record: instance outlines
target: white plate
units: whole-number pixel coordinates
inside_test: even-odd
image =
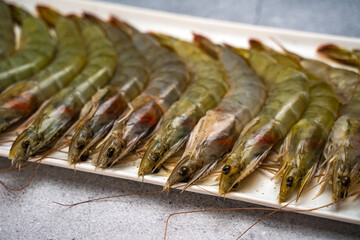
[[[56,1],[48,4],[44,1],[28,0],[22,0],[17,3],[34,12],[34,5],[41,3],[54,7],[64,13],[79,13],[87,11],[106,18],[111,14],[128,21],[142,31],[157,31],[179,37],[186,40],[191,40],[193,32],[200,33],[211,38],[214,42],[224,42],[243,47],[247,47],[248,38],[258,38],[272,46],[276,46],[269,38],[275,38],[290,50],[299,53],[305,57],[318,58],[315,53],[316,46],[326,42],[332,42],[348,48],[360,47],[360,39],[308,33],[304,32],[285,30],[205,19],[153,11],[107,3],[74,1],[66,0]],[[262,171],[257,171],[242,182],[240,189],[235,192],[227,194],[227,198],[249,202],[272,207],[279,207],[276,197],[280,187],[272,181],[269,173]],[[308,212],[301,213],[352,223],[360,224],[360,217],[359,198],[350,198],[340,204]],[[137,175],[139,160],[121,164],[115,168],[107,170],[97,170],[88,162],[78,164],[76,168],[78,170],[137,181],[143,181]],[[298,203],[289,205],[285,209],[294,210],[310,209],[325,205],[331,202],[331,190],[326,188],[324,193],[314,200],[312,198],[318,190],[318,187],[304,194]],[[66,162],[66,154],[57,152],[50,158],[44,159],[42,163],[71,169]],[[188,191],[214,195],[218,194],[218,186],[192,186]],[[166,178],[160,174],[145,176],[144,181],[151,184],[164,185]],[[0,155],[7,157],[10,147],[10,143],[0,145]],[[12,138],[15,136],[4,136],[1,138]]]

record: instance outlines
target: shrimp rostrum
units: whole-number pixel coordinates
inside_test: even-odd
[[[76,22],[79,24],[88,52],[88,62],[86,66],[67,88],[63,89],[48,102],[37,115],[33,123],[18,136],[11,147],[9,157],[13,163],[19,165],[26,161],[31,156],[37,153],[48,152],[77,118],[82,108],[97,90],[105,85],[110,79],[115,71],[117,60],[115,50],[112,44],[106,37],[102,30],[93,24],[85,20],[76,18]]]
[[[162,34],[152,33],[162,44],[171,48],[187,63],[188,68],[192,75],[192,82],[184,94],[169,110],[164,116],[164,120],[152,139],[149,143],[145,153],[140,164],[138,175],[142,176],[153,173],[159,169],[163,162],[175,153],[187,140],[191,132],[200,119],[205,115],[207,111],[215,107],[220,101],[228,89],[228,79],[219,63],[215,60],[206,54],[199,48],[193,44],[168,36]]]
[[[158,41],[148,34],[142,33],[128,24],[113,17],[111,20],[113,24],[129,35],[137,49],[146,59],[149,63],[150,69],[150,76],[149,83],[144,92],[134,99],[131,103],[131,107],[118,120],[104,142],[100,147],[100,152],[97,158],[93,160],[94,165],[100,167],[108,167],[119,161],[138,145],[142,140],[151,134],[164,114],[174,102],[178,100],[188,84],[188,73],[185,64],[173,53],[160,45]]]
[[[113,125],[118,118],[128,106],[128,103],[141,93],[147,84],[149,77],[149,72],[148,63],[136,48],[131,39],[125,32],[109,23],[104,22],[94,16],[86,13],[85,17],[97,24],[104,30],[108,37],[113,43],[116,50],[118,62],[116,71],[113,77],[107,86],[96,93],[93,97],[91,102],[96,110],[88,110],[90,114],[85,117],[77,127],[72,137],[69,149],[68,161],[70,165],[76,163],[82,160],[86,160],[92,151],[111,129]]]
[[[294,124],[298,121],[308,102],[309,94],[308,78],[304,73],[294,68],[285,66],[277,63],[275,59],[265,53],[254,50],[248,50],[232,48],[235,51],[247,57],[250,64],[255,71],[265,82],[269,90],[269,97],[260,113],[245,127],[233,149],[226,160],[225,166],[222,169],[222,173],[220,177],[219,194],[224,195],[229,192],[232,188],[239,185],[238,183],[256,169],[260,165],[274,145],[284,138]]]
[[[239,55],[227,48],[213,43],[208,39],[199,35],[194,35],[194,41],[199,47],[219,61],[229,79],[230,89],[217,107],[211,110],[207,111],[206,115],[202,117],[191,133],[183,155],[181,159],[168,178],[165,188],[169,187],[183,180],[190,180],[184,189],[196,181],[204,177],[212,171],[219,163],[225,154],[229,152],[236,141],[245,125],[259,112],[265,100],[266,92],[264,85],[261,80],[247,64],[245,60]]]
[[[256,40],[250,40],[251,47],[261,51],[264,51],[272,56],[281,64],[288,66],[298,66],[298,69],[304,71],[309,79],[310,95],[309,103],[301,118],[293,127],[285,139],[281,147],[282,163],[280,168],[276,175],[277,178],[282,178],[278,200],[281,202],[285,202],[292,192],[298,188],[297,200],[299,198],[306,185],[310,182],[316,170],[321,158],[324,147],[333,124],[338,115],[339,103],[338,99],[331,86],[321,79],[312,74],[308,73],[300,67],[300,64],[293,59],[277,52],[265,46],[260,42]]]
[[[0,131],[3,131],[18,121],[27,117],[33,113],[43,102],[68,85],[73,79],[82,69],[85,65],[86,61],[86,50],[84,46],[81,34],[74,21],[58,14],[54,11],[46,7],[38,6],[38,11],[41,17],[48,23],[54,27],[57,36],[58,42],[57,52],[54,60],[46,67],[29,79],[25,81],[21,81],[10,86],[0,95]]]

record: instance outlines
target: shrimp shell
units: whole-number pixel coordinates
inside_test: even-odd
[[[102,145],[98,157],[92,161],[96,166],[103,167],[107,167],[119,161],[138,145],[141,140],[148,136],[158,123],[164,114],[174,102],[178,100],[188,84],[188,73],[185,64],[174,54],[159,44],[152,36],[140,32],[128,24],[112,17],[112,22],[131,37],[134,44],[137,48],[149,62],[151,72],[149,84],[143,93],[137,97],[131,102],[131,106],[126,112],[114,125],[106,140]]]
[[[330,59],[339,63],[357,67],[360,67],[360,49],[356,49],[350,50],[340,47],[334,44],[322,44],[317,50],[318,54],[328,59]]]
[[[4,1],[0,0],[0,60],[10,56],[13,52],[15,48],[15,35],[13,27],[13,23],[10,10],[8,6]]]
[[[201,117],[205,115],[207,111],[215,107],[220,101],[226,92],[228,87],[228,80],[219,63],[201,51],[201,49],[190,43],[176,39],[172,37],[161,34],[153,33],[154,36],[164,45],[172,49],[186,62],[189,69],[192,74],[192,83],[178,102],[173,105],[165,115],[163,122],[155,134],[153,139],[149,142],[148,146],[140,164],[138,175],[141,176],[157,171],[162,163],[180,148],[187,140],[191,132]]]
[[[86,61],[86,50],[83,44],[83,40],[80,31],[73,20],[58,15],[50,9],[43,7],[38,7],[38,11],[43,18],[54,26],[57,35],[58,43],[57,53],[54,60],[46,67],[26,81],[22,81],[12,85],[3,92],[0,96],[0,131],[3,131],[13,124],[31,115],[43,102],[68,85],[72,80],[82,69],[85,65]]]
[[[199,35],[194,35],[194,40],[196,44],[206,52],[220,61],[222,67],[229,78],[230,85],[229,90],[217,107],[208,111],[205,116],[201,118],[199,122],[191,133],[183,155],[180,161],[170,175],[165,186],[165,189],[185,179],[190,180],[184,188],[185,189],[196,181],[204,177],[216,167],[225,154],[229,152],[246,124],[259,112],[265,100],[266,92],[264,85],[261,80],[247,64],[243,58],[229,49],[222,46],[213,44],[209,39]]]
[[[82,121],[78,126],[72,137],[69,148],[68,163],[73,164],[86,159],[92,147],[102,140],[110,130],[116,120],[126,108],[129,102],[139,95],[146,85],[149,78],[149,73],[148,64],[145,58],[140,54],[131,40],[124,32],[109,23],[106,23],[89,14],[85,14],[86,18],[98,24],[106,33],[108,37],[114,44],[117,54],[118,61],[116,73],[110,82],[108,86],[102,89],[93,96],[93,105],[97,105],[97,108],[90,117],[88,115],[86,121]]]
[[[227,159],[220,178],[219,194],[224,195],[259,166],[274,145],[286,136],[294,124],[298,121],[307,105],[309,96],[309,91],[308,80],[305,74],[291,67],[287,67],[277,63],[275,59],[264,53],[253,50],[246,50],[231,48],[236,52],[247,55],[248,60],[255,71],[266,83],[269,88],[269,97],[264,107],[258,115],[244,129],[238,141]]]
[[[76,21],[79,25],[87,48],[89,53],[89,60],[87,65],[82,71],[72,82],[68,87],[62,90],[52,98],[40,112],[32,124],[20,134],[14,142],[10,150],[9,158],[19,166],[35,153],[46,152],[52,148],[58,138],[61,137],[71,124],[75,121],[84,105],[98,89],[104,86],[111,79],[116,67],[116,55],[114,47],[109,40],[107,40],[101,29],[85,20],[76,18]]]
[[[11,56],[1,61],[0,62],[0,93],[2,91],[12,84],[21,80],[34,74],[46,66],[52,59],[55,53],[55,41],[51,36],[45,24],[42,20],[32,16],[31,14],[20,8],[13,5],[10,6],[14,18],[21,24],[22,29],[20,49]]]

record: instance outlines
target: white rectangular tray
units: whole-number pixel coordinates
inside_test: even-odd
[[[269,39],[273,37],[289,49],[306,57],[317,58],[315,50],[318,45],[327,42],[335,43],[348,48],[360,47],[360,39],[308,33],[304,32],[285,30],[212,20],[166,13],[108,3],[66,0],[54,1],[49,4],[41,0],[22,0],[17,3],[34,12],[35,5],[40,3],[51,6],[64,13],[79,13],[86,11],[93,13],[105,19],[111,14],[128,21],[140,30],[163,32],[187,40],[192,40],[192,32],[200,33],[211,38],[215,42],[224,42],[243,47],[247,47],[248,38],[258,38],[272,46],[277,46]],[[279,189],[278,184],[271,180],[272,175],[263,171],[256,171],[244,181],[238,191],[226,194],[227,198],[249,202],[272,207],[279,207],[277,196]],[[360,217],[359,198],[350,198],[340,204],[308,212],[302,213],[351,223],[360,224]],[[108,170],[95,169],[89,162],[79,163],[76,168],[78,170],[137,181],[143,181],[137,175],[139,160],[126,162]],[[326,188],[324,193],[314,200],[311,199],[317,193],[318,187],[305,193],[298,203],[289,205],[284,209],[295,210],[313,209],[331,202],[331,190]],[[66,162],[66,154],[58,152],[43,160],[42,163],[71,169]],[[218,185],[214,186],[192,186],[188,191],[214,195],[218,195]],[[164,185],[166,178],[162,172],[156,175],[145,176],[144,182],[160,185]],[[0,145],[0,156],[7,157],[10,147],[10,143]],[[15,136],[2,136],[1,138],[13,138]]]

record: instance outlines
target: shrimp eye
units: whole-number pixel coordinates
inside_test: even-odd
[[[344,198],[348,195],[346,194],[344,194],[346,193],[342,191],[340,194],[340,198]]]
[[[89,156],[88,152],[84,153],[82,156],[81,154],[80,160],[82,161],[86,161],[87,160]]]
[[[347,186],[350,184],[350,178],[349,177],[345,177],[341,180],[341,184],[346,187]]]
[[[151,157],[154,162],[157,162],[160,157],[160,154],[156,152],[152,153]]]
[[[225,165],[222,170],[222,173],[226,175],[229,174],[230,170],[231,167],[229,165]]]
[[[286,179],[286,186],[291,187],[293,184],[293,177],[290,177]]]
[[[113,148],[109,148],[106,154],[107,156],[107,157],[111,158],[113,155],[115,151],[115,149]]]
[[[85,145],[85,142],[83,140],[79,140],[76,144],[76,147],[79,149],[83,149]]]
[[[153,170],[153,173],[156,173],[160,172],[160,168],[157,168]]]
[[[185,176],[188,172],[188,168],[187,167],[183,167],[179,169],[178,172],[181,176]]]
[[[27,139],[27,141],[22,142],[21,146],[23,147],[21,148],[27,149],[30,144],[30,143]]]
[[[239,184],[239,182],[237,183],[232,187],[234,188],[238,188]]]

